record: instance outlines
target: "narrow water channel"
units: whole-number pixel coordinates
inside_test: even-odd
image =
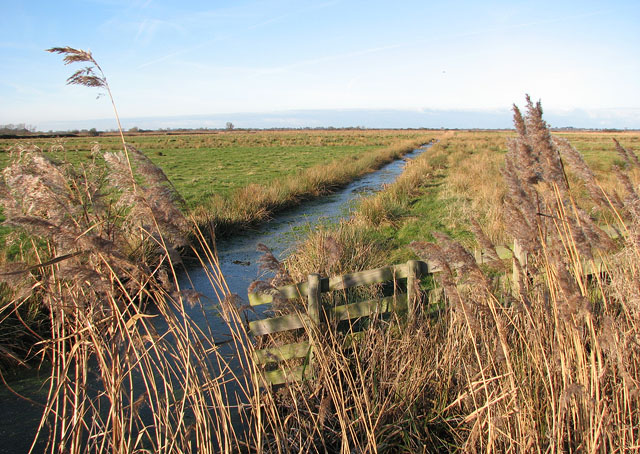
[[[243,232],[218,242],[217,247],[222,272],[232,292],[246,299],[248,285],[259,276],[258,261],[261,253],[257,251],[257,246],[260,242],[270,248],[276,257],[284,258],[288,250],[292,248],[300,238],[298,233],[323,223],[337,222],[350,217],[358,199],[363,196],[379,191],[386,185],[393,183],[402,172],[407,160],[414,159],[428,149],[432,144],[425,144],[383,167],[352,182],[345,187],[325,197],[310,201],[278,214],[276,218],[253,231]],[[204,270],[190,270],[189,275],[196,290],[206,295],[209,284]]]
[[[269,247],[276,257],[283,258],[301,237],[296,233],[321,224],[336,222],[349,218],[358,198],[380,190],[386,185],[393,183],[403,171],[406,161],[415,158],[427,150],[432,144],[425,144],[375,172],[365,175],[326,197],[306,202],[301,205],[279,213],[276,218],[251,231],[239,233],[217,243],[220,267],[231,292],[238,294],[242,299],[247,299],[247,288],[259,275],[258,260],[261,254],[256,246],[261,243]],[[15,453],[28,451],[40,419],[41,409],[15,396],[0,384],[0,453]],[[190,314],[197,322],[207,320],[213,330],[214,335],[224,341],[227,328],[223,321],[216,314],[215,298],[205,271],[196,267],[181,277],[181,288],[187,288],[191,285],[213,303],[205,304],[205,314],[195,311]],[[44,404],[47,388],[46,383],[47,371],[38,374],[30,371],[8,379],[10,385],[18,392]]]

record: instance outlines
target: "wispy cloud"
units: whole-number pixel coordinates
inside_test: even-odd
[[[32,86],[14,83],[8,82],[0,81],[0,86],[6,87],[10,90],[20,95],[39,96],[43,96],[47,93],[43,90],[38,89]]]
[[[269,26],[283,21],[289,18],[301,15],[309,11],[327,8],[334,6],[342,2],[344,0],[334,0],[312,5],[295,10],[289,13],[277,15],[255,22],[241,29],[236,30],[234,33],[221,34],[208,40],[204,40],[197,44],[172,53],[156,59],[141,63],[137,68],[140,69],[160,63],[172,60],[179,56],[191,53],[207,47],[217,42],[227,41],[241,35],[247,31],[254,30]],[[231,14],[227,11],[226,13],[219,11],[201,11],[184,18],[183,21],[188,22],[190,21],[198,23],[204,18],[209,19],[212,17],[221,17]]]
[[[288,18],[300,15],[309,11],[327,8],[338,4],[342,2],[342,0],[335,0],[332,1],[311,5],[307,7],[292,11],[292,12],[273,17],[252,25],[247,28],[247,30],[251,30],[256,29],[276,23]]]
[[[363,49],[350,52],[340,53],[314,58],[305,59],[279,66],[258,68],[254,68],[248,78],[253,78],[271,74],[276,74],[298,69],[302,67],[317,65],[333,61],[346,60],[365,55],[378,53],[390,50],[433,44],[459,38],[471,37],[523,28],[528,28],[572,20],[601,15],[611,11],[607,9],[593,11],[567,16],[535,21],[503,25],[499,27],[489,27],[472,31],[434,36],[424,39],[419,39]],[[274,22],[289,15],[274,18],[268,22]],[[331,6],[339,2],[328,2],[324,5]],[[306,8],[294,13],[296,14],[312,8]],[[257,24],[251,28],[262,25]]]
[[[170,30],[184,33],[185,31],[184,27],[176,23],[157,19],[144,19],[138,23],[137,32],[135,36],[135,40],[144,44],[149,44],[155,38],[158,33],[161,33],[166,30]]]
[[[347,59],[351,59],[355,57],[366,55],[399,48],[405,46],[402,44],[394,44],[392,45],[382,46],[369,48],[351,52],[328,55],[316,58],[306,59],[301,60],[288,64],[279,66],[254,69],[253,77],[263,75],[280,73],[306,66],[310,66]]]

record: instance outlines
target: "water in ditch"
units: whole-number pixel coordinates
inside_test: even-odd
[[[246,299],[247,288],[259,275],[258,260],[261,254],[256,249],[260,242],[270,248],[276,257],[284,258],[288,250],[294,247],[299,237],[298,233],[323,223],[332,223],[349,218],[358,198],[380,190],[386,185],[393,183],[402,172],[407,160],[414,159],[429,148],[431,144],[426,144],[377,170],[358,179],[328,196],[306,202],[304,204],[278,214],[276,218],[253,231],[243,232],[218,242],[217,246],[221,269],[231,291]],[[195,289],[207,295],[208,281],[204,270],[190,270],[189,274]]]

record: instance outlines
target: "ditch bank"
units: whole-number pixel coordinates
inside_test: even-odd
[[[394,182],[404,169],[406,161],[414,159],[429,149],[433,143],[427,143],[404,155],[403,159],[398,159],[385,165],[378,170],[357,179],[342,188],[323,197],[310,200],[301,205],[280,211],[276,218],[259,226],[253,230],[239,232],[231,237],[224,237],[217,242],[217,250],[220,263],[220,267],[231,292],[246,297],[248,287],[260,274],[258,259],[263,254],[257,250],[258,243],[266,245],[276,257],[284,257],[302,237],[302,233],[322,224],[335,223],[350,218],[360,198],[371,194]],[[212,298],[209,281],[204,269],[189,269],[189,276],[195,290]]]
[[[321,199],[341,190],[366,175],[375,173],[387,165],[398,160],[420,148],[420,142],[412,141],[405,141],[395,145],[367,153],[356,158],[339,160],[306,169],[293,176],[265,184],[251,184],[235,191],[227,197],[215,196],[208,202],[194,210],[193,216],[201,231],[207,234],[212,231],[216,238],[227,238],[237,235],[238,231],[254,229],[278,216],[299,207],[304,210],[310,201]]]

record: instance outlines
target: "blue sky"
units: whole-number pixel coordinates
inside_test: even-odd
[[[511,103],[523,104],[525,92],[542,101],[549,118],[563,122],[553,126],[616,127],[640,127],[640,3],[636,1],[402,1],[297,1],[283,0],[243,1],[90,0],[86,1],[5,1],[0,22],[0,123],[28,123],[43,129],[94,125],[104,129],[114,122],[107,98],[95,99],[100,91],[64,84],[75,68],[63,65],[60,56],[43,52],[47,47],[68,46],[90,50],[105,71],[126,126],[150,127],[180,126],[188,115],[191,126],[224,127],[225,117],[241,126],[284,126],[323,125],[331,115],[314,118],[312,112],[340,110],[344,125],[385,126],[373,112],[397,110],[412,128],[428,117],[430,127],[473,127],[482,112],[501,115],[507,127]]]

